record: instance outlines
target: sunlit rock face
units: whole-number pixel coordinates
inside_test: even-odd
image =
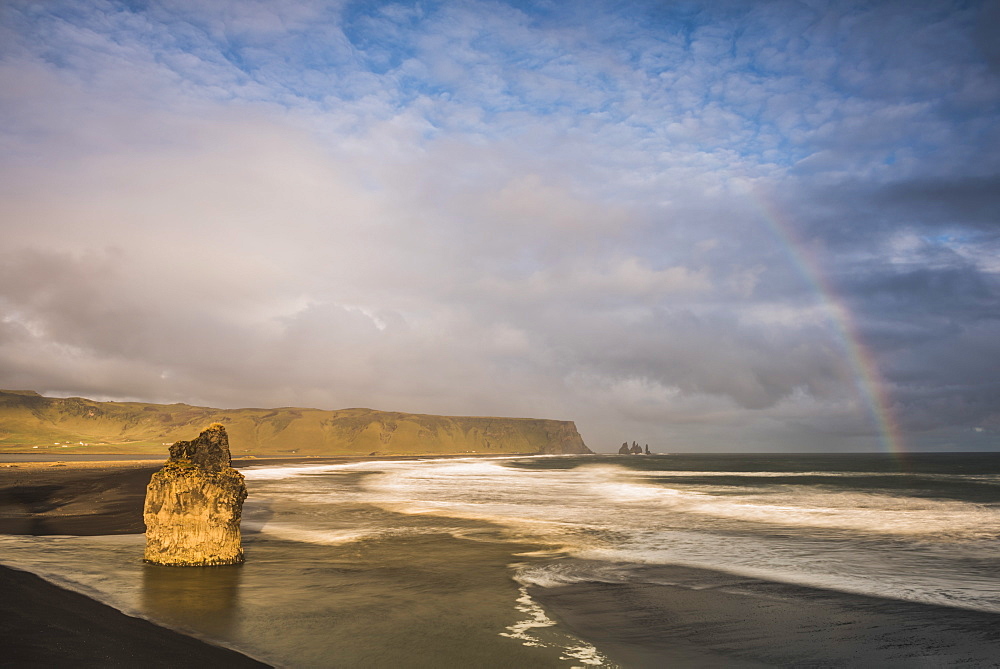
[[[147,489],[144,512],[146,528],[146,545],[144,560],[149,563],[174,566],[203,566],[243,563],[240,527],[242,505],[247,495],[243,475],[232,467],[227,433],[223,425],[215,423],[191,441],[180,441],[171,446],[169,459],[162,469],[153,475]]]

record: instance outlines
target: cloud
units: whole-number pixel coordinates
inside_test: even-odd
[[[604,2],[564,8],[488,3],[153,3],[141,8],[97,0],[89,3],[8,3],[0,16],[0,211],[5,243],[0,259],[0,385],[64,393],[223,405],[359,406],[454,414],[531,415],[575,419],[593,447],[611,447],[626,437],[711,450],[877,448],[878,433],[849,357],[856,343],[874,355],[899,421],[914,435],[988,425],[995,415],[997,338],[996,138],[1000,85],[976,37],[983,3],[639,3],[629,13]],[[860,338],[849,343],[830,299],[849,307]],[[777,234],[761,196],[780,214],[790,235]]]

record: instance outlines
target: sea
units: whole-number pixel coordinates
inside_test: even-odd
[[[173,569],[142,564],[142,535],[95,537],[0,537],[0,562],[30,571],[136,615],[283,667],[861,666],[876,660],[887,666],[1000,666],[1000,454],[918,454],[578,455],[432,458],[270,466],[264,461],[243,470],[249,491],[243,518],[245,566]]]

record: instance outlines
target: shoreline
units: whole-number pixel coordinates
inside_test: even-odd
[[[1000,657],[1000,614],[859,595],[736,575],[719,571],[667,565],[626,565],[634,581],[609,583],[589,581],[549,587],[528,586],[527,593],[561,629],[594,646],[609,659],[629,669],[657,668],[668,663],[686,667],[827,666],[993,666]],[[147,460],[0,464],[0,533],[38,536],[59,534],[85,536],[143,533],[142,505],[149,477],[163,462]],[[81,660],[77,637],[101,636],[111,647],[117,643],[119,619],[107,611],[91,614],[89,602],[156,629],[122,627],[123,639],[182,637],[203,644],[194,637],[129,616],[88,597],[53,584],[25,571],[38,581],[11,573],[20,570],[0,564],[0,589],[19,588],[20,600],[3,612],[4,632],[18,637],[14,666],[33,666],[31,653],[64,653],[37,656],[38,663],[107,666],[107,662]],[[404,456],[335,456],[323,457],[233,459],[236,468],[333,464],[400,459]],[[50,644],[51,633],[43,622],[51,615],[48,606],[60,609],[70,617],[59,623],[68,637]],[[267,666],[241,655],[237,664],[218,666]],[[108,621],[96,630],[88,627],[91,618]],[[195,666],[178,661],[165,666]],[[19,615],[29,622],[10,621]]]
[[[996,666],[1000,659],[1000,614],[828,590],[736,575],[707,569],[670,565],[634,567],[638,581],[612,583],[588,581],[550,587],[528,586],[528,594],[559,624],[569,632],[593,644],[610,659],[629,669],[657,669],[661,667],[866,666],[898,667],[931,666]]]
[[[202,636],[159,616],[156,623],[130,616],[80,588],[51,581],[32,571],[32,562],[6,562],[0,557],[0,590],[20,588],[18,597],[10,599],[6,609],[0,605],[0,623],[5,634],[18,634],[19,641],[5,657],[13,666],[49,666],[265,667],[251,656],[268,657],[262,648],[221,641],[210,633]],[[83,536],[134,535],[140,542],[143,529],[141,512],[148,478],[162,465],[162,460],[125,462],[40,463],[0,468],[0,534],[30,536],[58,535]],[[368,456],[361,458],[303,458],[233,461],[234,466],[305,466],[376,460]],[[241,570],[226,572],[213,567],[184,573],[179,590],[159,604],[191,600],[190,584],[204,575],[240,575]],[[178,646],[172,660],[147,660],[132,646],[156,648],[165,643]],[[510,556],[495,559],[493,579],[505,579],[516,590],[505,566]],[[367,569],[362,563],[357,571],[362,587],[373,588]],[[493,588],[482,584],[480,574],[465,573],[464,577],[473,588]],[[393,549],[375,547],[373,554],[397,560]],[[51,618],[62,632],[54,633],[42,621]],[[279,539],[253,547],[260,551],[281,543]],[[9,504],[17,489],[22,493],[17,506]],[[516,645],[509,650],[513,658],[524,652]],[[459,565],[448,567],[442,562],[443,571],[462,569]],[[418,536],[410,541],[439,541]],[[63,617],[54,616],[52,609],[64,612]],[[380,641],[373,637],[370,643],[377,647]],[[29,496],[36,506],[24,503]],[[124,654],[113,654],[119,646]],[[399,456],[380,458],[394,461]],[[82,645],[78,639],[92,639]],[[507,643],[498,637],[498,646]],[[462,579],[448,578],[453,583]]]
[[[37,574],[0,563],[0,624],[4,637],[4,667],[60,666],[93,667],[122,666],[185,667],[209,665],[236,669],[271,666],[240,653],[126,614],[95,599],[52,583]],[[148,479],[161,465],[161,461],[122,460],[63,463],[57,462],[0,464],[0,534],[37,536],[56,535],[96,536],[143,533],[142,508]]]
[[[18,667],[53,666],[103,667],[110,666],[192,667],[208,665],[236,669],[270,666],[240,652],[210,643],[172,628],[128,615],[94,598],[49,581],[32,571],[0,562],[0,590],[6,594],[0,603],[0,624],[5,640],[3,666]],[[0,454],[0,534],[30,536],[99,536],[144,534],[142,513],[146,487],[152,474],[160,468],[167,458],[114,460],[57,460],[11,462]],[[440,456],[361,456],[233,458],[236,469],[258,466],[303,466],[436,457],[470,457],[466,453]]]
[[[209,665],[236,669],[271,666],[239,652],[219,646],[144,619],[133,617],[93,598],[51,582],[32,572],[0,563],[0,619],[5,641],[3,666],[18,667],[51,666],[103,667],[110,666],[192,667]],[[58,535],[89,536],[141,534],[146,530],[141,516],[146,486],[152,473],[159,469],[166,458],[155,459],[22,462],[0,464],[0,534],[37,536]]]
[[[209,666],[237,669],[265,668],[271,666],[239,652],[200,640],[140,618],[133,617],[87,596],[58,586],[33,573],[0,564],[0,590],[5,594],[0,600],[0,625],[4,633],[3,667],[67,666],[82,667],[134,666],[169,668]]]
[[[153,459],[99,460],[99,454],[80,460],[11,461],[0,454],[0,534],[46,535],[77,535],[84,536],[144,533],[145,527],[142,516],[146,487],[152,474],[166,462],[166,456]],[[495,455],[446,454],[442,455],[377,456],[357,456],[349,455],[314,457],[232,458],[235,469],[274,466],[315,466],[410,459],[480,457],[499,457]],[[510,457],[525,457],[525,454],[511,454]]]

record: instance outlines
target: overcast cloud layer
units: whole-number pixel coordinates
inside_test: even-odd
[[[1000,13],[997,3],[938,0],[889,2],[353,2],[6,0],[0,10],[0,384],[52,394],[220,406],[366,407],[423,413],[529,416],[575,420],[589,446],[604,451],[633,438],[658,450],[876,450],[884,447],[868,396],[874,390],[911,449],[967,450],[1000,447]]]

